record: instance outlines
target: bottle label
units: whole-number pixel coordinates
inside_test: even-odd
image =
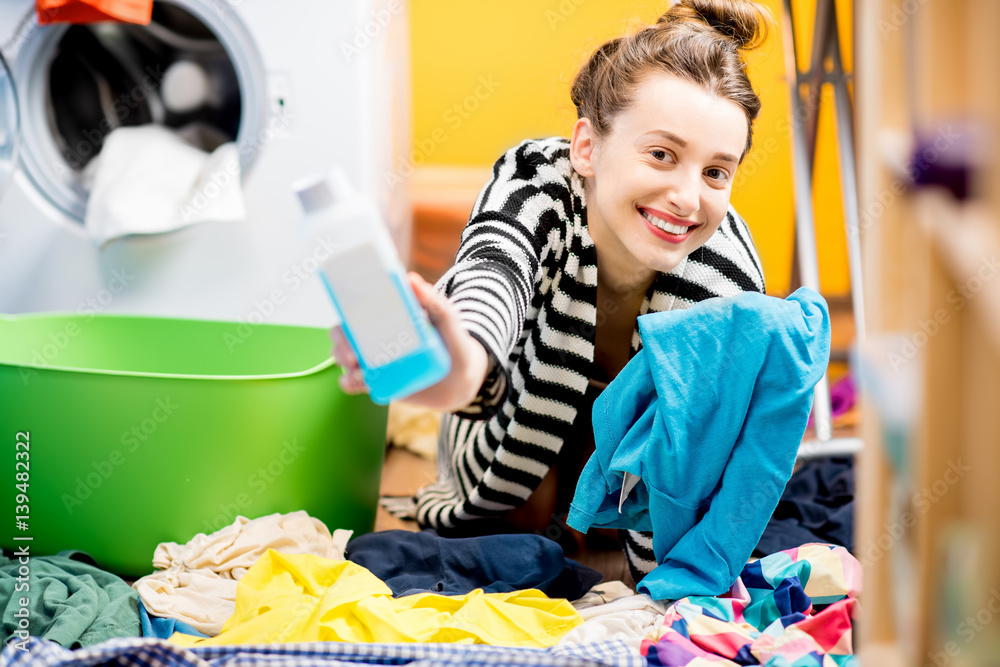
[[[411,320],[406,304],[385,267],[375,246],[369,243],[352,248],[349,252],[333,256],[324,263],[323,272],[350,338],[368,368],[377,368],[407,355],[419,349],[421,340],[415,325]]]

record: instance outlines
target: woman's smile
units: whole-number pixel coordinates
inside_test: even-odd
[[[690,221],[686,221],[664,212],[646,207],[637,206],[636,209],[642,218],[646,226],[653,235],[670,243],[679,244],[688,239],[694,231],[701,227],[701,224]]]

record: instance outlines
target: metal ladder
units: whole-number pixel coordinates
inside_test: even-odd
[[[812,183],[822,85],[832,84],[834,91],[842,196],[847,234],[852,303],[856,330],[856,343],[863,342],[865,331],[857,186],[856,182],[852,104],[841,54],[835,0],[817,0],[810,65],[804,72],[798,68],[792,0],[783,0],[782,31],[786,69],[790,76],[793,176],[795,207],[796,255],[801,285],[820,292],[814,218]],[[802,441],[798,455],[799,459],[852,454],[861,450],[863,444],[860,438],[833,438],[829,383],[825,373],[814,391],[813,420],[816,438]],[[831,64],[830,70],[825,66],[828,58]]]

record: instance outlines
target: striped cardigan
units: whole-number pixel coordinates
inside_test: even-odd
[[[493,168],[493,177],[479,196],[462,237],[454,266],[436,284],[456,306],[469,333],[486,347],[493,367],[473,404],[442,419],[437,482],[418,491],[415,516],[422,527],[459,528],[464,523],[499,514],[523,505],[554,463],[585,394],[594,357],[597,310],[597,254],[587,227],[583,180],[570,164],[568,140],[561,138],[525,141],[502,156]],[[709,241],[682,261],[672,272],[658,274],[640,306],[640,314],[682,308],[711,297],[734,295],[742,291],[764,292],[763,274],[747,227],[731,206],[726,218]],[[626,538],[626,553],[636,581],[655,566],[650,536],[632,532]],[[642,347],[637,326],[632,335],[631,356]]]

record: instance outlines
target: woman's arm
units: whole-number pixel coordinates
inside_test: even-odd
[[[406,402],[442,411],[453,411],[461,408],[472,402],[485,380],[489,364],[488,354],[482,344],[471,336],[461,321],[457,308],[438,292],[417,273],[409,272],[408,277],[418,301],[441,336],[451,358],[451,367],[446,377],[436,384],[406,398]],[[346,393],[358,393],[367,391],[357,359],[339,325],[330,332],[334,343],[333,353],[336,360],[345,370],[340,378],[340,386]]]
[[[493,167],[493,176],[480,195],[464,230],[454,264],[433,288],[419,277],[410,282],[452,354],[453,370],[440,386],[436,385],[405,400],[475,419],[489,418],[507,396],[510,383],[508,364],[510,354],[522,333],[526,317],[540,280],[539,267],[552,246],[565,235],[573,204],[564,173],[569,169],[568,146],[564,140],[528,140],[506,152]],[[360,391],[365,388],[341,333],[333,333],[352,370],[343,381],[346,391]],[[554,162],[565,161],[564,168],[555,169]]]

